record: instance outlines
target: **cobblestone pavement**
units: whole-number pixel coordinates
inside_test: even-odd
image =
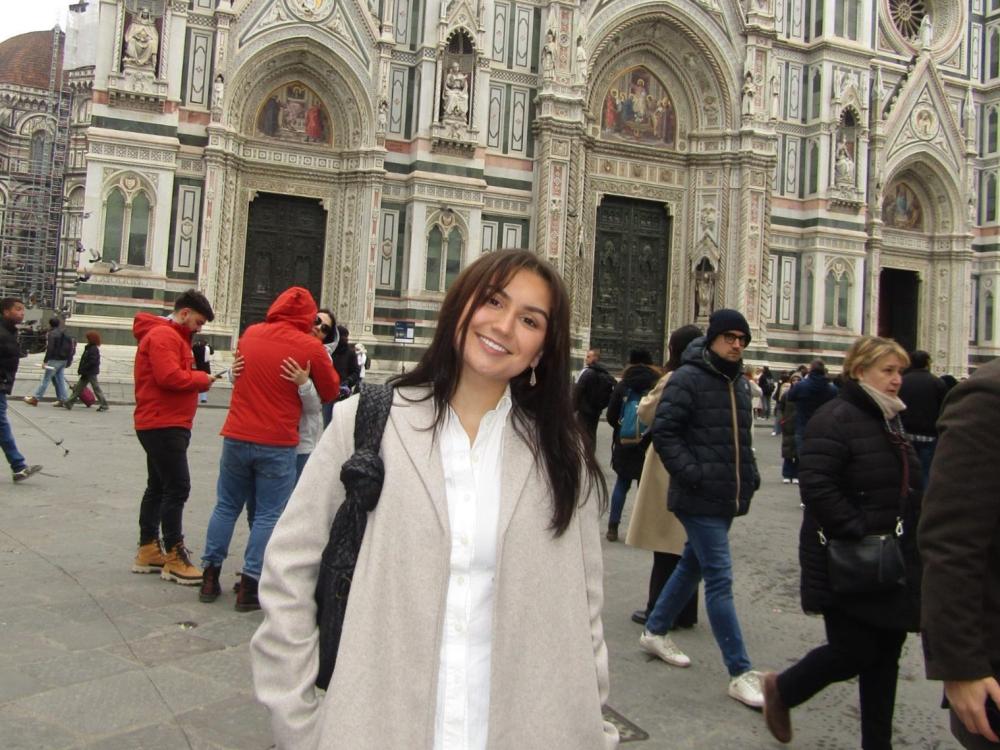
[[[266,714],[252,696],[247,643],[262,616],[234,612],[231,588],[239,557],[224,567],[224,594],[215,604],[199,604],[194,590],[128,571],[135,547],[138,500],[144,483],[143,456],[131,426],[130,385],[108,377],[111,411],[53,409],[46,401],[34,409],[13,398],[11,419],[19,445],[30,462],[45,464],[43,473],[17,485],[0,476],[0,746],[3,750],[62,748],[137,750],[156,747],[255,750],[272,746]],[[758,714],[726,697],[726,673],[702,611],[699,626],[676,637],[695,663],[683,671],[650,659],[636,648],[640,628],[629,621],[629,613],[644,603],[650,554],[604,541],[606,565],[605,624],[611,659],[612,708],[650,737],[624,747],[682,750],[686,748],[775,748]],[[778,440],[761,424],[756,431],[757,450],[766,480],[747,517],[736,521],[733,532],[737,607],[756,668],[781,668],[822,641],[822,621],[802,615],[798,607],[796,545],[799,511],[795,490],[778,480]],[[924,680],[918,639],[909,638],[902,659],[896,714],[896,747],[957,750],[938,706],[940,687]],[[213,499],[225,409],[228,392],[213,392],[211,406],[199,410],[190,451],[193,487],[185,519],[188,545],[198,559]],[[793,714],[798,749],[845,750],[859,747],[856,685],[833,686]],[[24,414],[64,443],[57,448],[20,417]],[[601,464],[608,466],[609,429],[601,426]],[[247,537],[241,523],[231,549],[240,555]],[[16,392],[22,396],[35,386],[22,377]]]

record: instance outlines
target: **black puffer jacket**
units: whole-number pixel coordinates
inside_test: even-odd
[[[650,439],[648,432],[640,443],[621,445],[619,438],[619,425],[627,393],[631,389],[634,399],[645,395],[658,381],[660,374],[650,366],[641,364],[628,367],[624,372],[622,378],[613,391],[607,409],[607,421],[613,427],[612,468],[618,476],[634,480],[640,479],[647,449]]]
[[[97,377],[100,371],[100,365],[101,357],[99,348],[96,344],[88,343],[85,347],[84,352],[80,360],[77,371],[79,376]]]
[[[742,375],[741,367],[735,367],[733,377],[728,377],[712,364],[705,337],[699,337],[688,346],[682,358],[682,364],[670,378],[657,408],[651,439],[671,478],[668,499],[668,509],[696,515],[731,517],[748,513],[751,496],[759,486],[760,478],[751,446],[752,404],[749,383]]]
[[[12,393],[14,382],[19,365],[20,355],[16,325],[11,321],[0,319],[0,392],[8,395]]]
[[[837,398],[820,407],[808,424],[799,460],[800,493],[805,509],[800,535],[801,593],[803,610],[810,613],[839,610],[878,627],[913,630],[918,627],[920,567],[915,543],[920,501],[920,466],[911,445],[892,441],[889,427],[879,407],[855,381],[846,380]],[[818,534],[820,527],[827,538],[858,539],[867,534],[892,533],[902,509],[903,543],[907,566],[908,586],[893,593],[837,595],[830,589],[825,548],[821,545]],[[905,503],[899,501],[905,479],[908,491]]]

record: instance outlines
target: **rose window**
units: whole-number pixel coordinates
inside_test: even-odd
[[[928,11],[927,0],[890,0],[889,5],[891,18],[900,34],[911,41],[917,38],[921,23]]]

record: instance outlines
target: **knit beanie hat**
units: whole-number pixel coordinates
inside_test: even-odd
[[[749,345],[751,338],[751,332],[747,321],[743,315],[736,310],[723,308],[713,312],[709,320],[709,325],[706,335],[706,342],[710,345],[717,336],[730,331],[738,331],[746,335],[745,345]]]

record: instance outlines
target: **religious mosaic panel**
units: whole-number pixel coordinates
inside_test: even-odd
[[[676,113],[672,100],[664,85],[647,68],[640,66],[624,72],[611,85],[603,101],[601,121],[603,138],[612,140],[675,147],[676,143],[677,120]]]
[[[287,142],[331,144],[331,121],[328,113],[320,98],[311,89],[301,82],[296,81],[284,85],[272,92],[265,100],[256,116],[256,131],[260,135]]]
[[[923,213],[921,204],[917,196],[909,186],[903,183],[897,183],[894,188],[887,191],[882,208],[883,221],[888,226],[900,229],[919,230],[923,229]]]

